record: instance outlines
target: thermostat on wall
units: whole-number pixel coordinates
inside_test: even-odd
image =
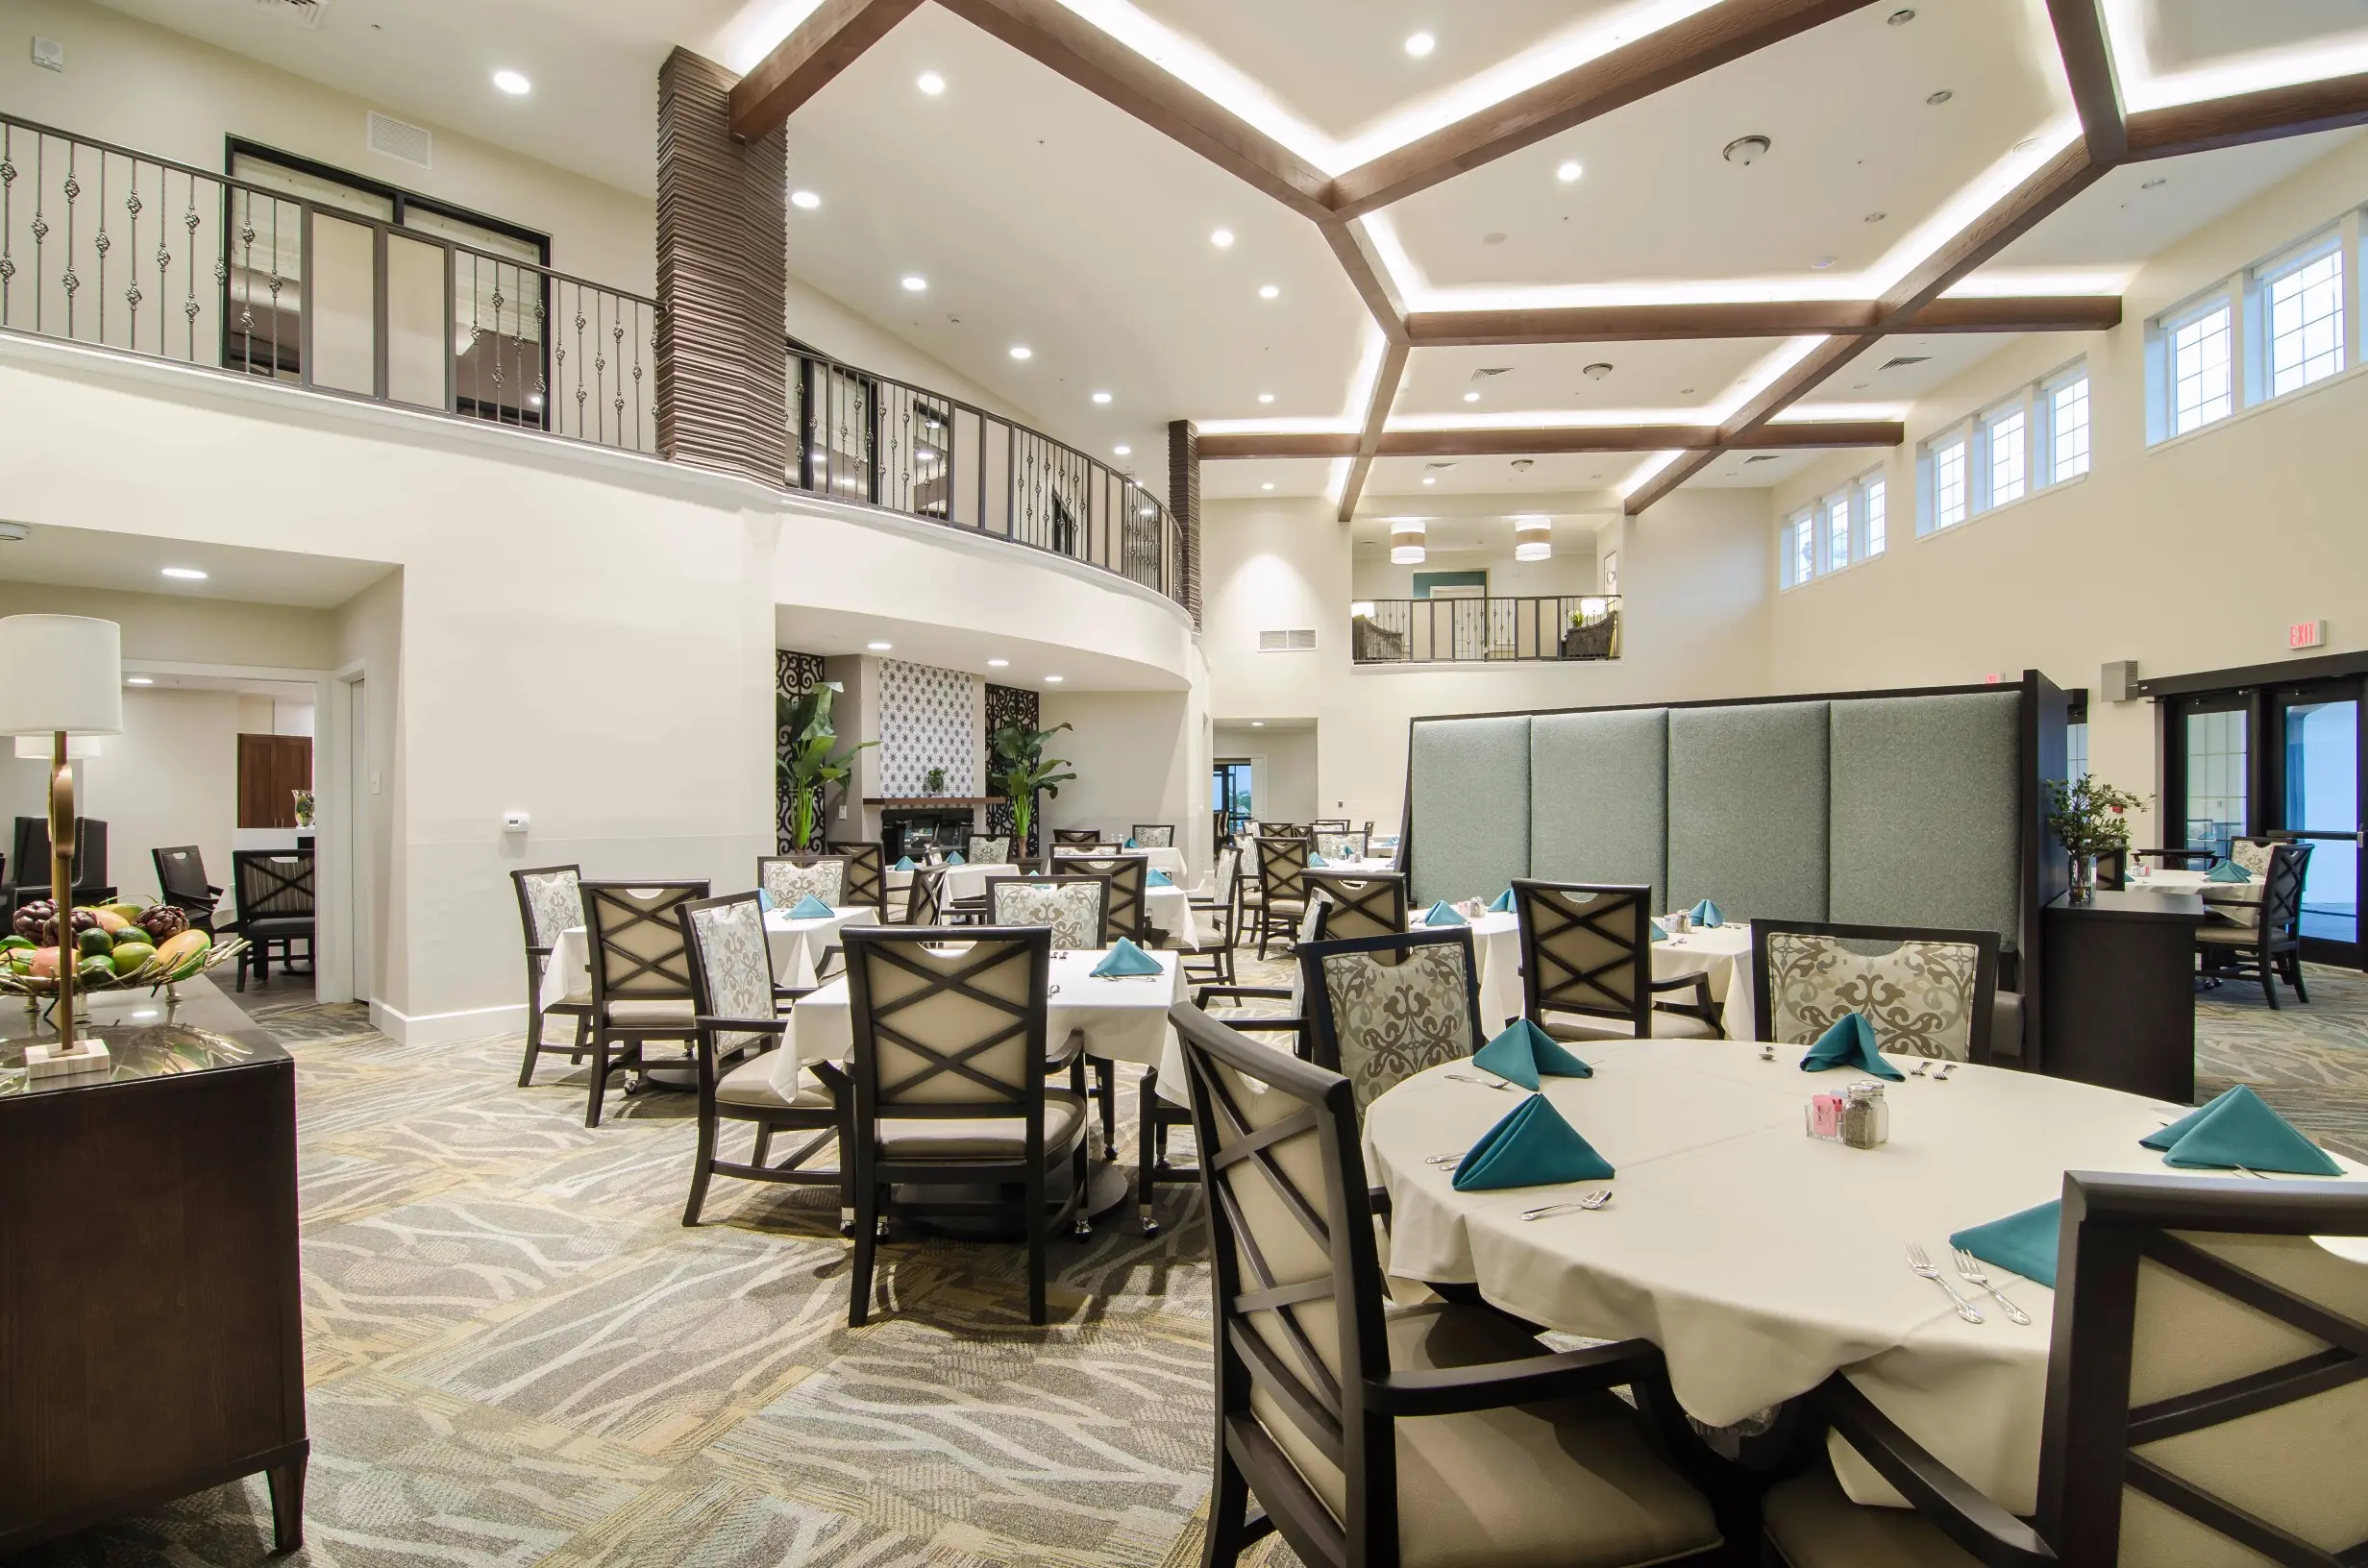
[[[505,833],[526,833],[530,826],[530,815],[522,811],[512,811],[504,813],[503,821],[503,829]]]

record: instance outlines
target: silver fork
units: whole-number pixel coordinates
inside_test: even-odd
[[[1614,1195],[1612,1189],[1604,1188],[1589,1194],[1580,1200],[1545,1205],[1523,1212],[1519,1217],[1525,1221],[1533,1221],[1569,1212],[1592,1212],[1601,1210],[1608,1205]]]
[[[1966,1322],[1979,1324],[1985,1321],[1981,1312],[1950,1285],[1920,1245],[1911,1242],[1906,1249],[1911,1269],[1938,1286],[1955,1303],[1958,1315]]]
[[[1423,1163],[1427,1165],[1436,1166],[1452,1166],[1458,1164],[1468,1151],[1436,1154],[1424,1157]]]
[[[1997,1301],[2013,1323],[2027,1326],[2033,1321],[2027,1313],[2004,1295],[2002,1291],[1989,1281],[1979,1260],[1964,1248],[1957,1246],[1954,1250],[1957,1272],[1961,1280],[1986,1291]]]
[[[1523,1091],[1518,1086],[1507,1081],[1456,1072],[1447,1072],[1443,1076],[1454,1080],[1518,1093]]]

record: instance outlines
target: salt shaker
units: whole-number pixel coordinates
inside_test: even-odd
[[[1883,1084],[1868,1080],[1848,1086],[1841,1119],[1840,1135],[1842,1142],[1853,1148],[1869,1149],[1888,1141],[1888,1111]]]

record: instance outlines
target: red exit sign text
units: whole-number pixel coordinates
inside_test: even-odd
[[[2323,622],[2312,620],[2294,624],[2289,626],[2289,649],[2300,649],[2323,646],[2326,639]]]

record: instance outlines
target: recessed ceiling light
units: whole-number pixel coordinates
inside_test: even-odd
[[[1419,59],[1429,57],[1434,51],[1437,43],[1434,36],[1426,32],[1418,32],[1407,37],[1404,42],[1404,49],[1409,56]]]
[[[997,657],[988,659],[986,663],[989,668],[1007,668],[1010,661],[1005,658]]]
[[[161,570],[161,575],[173,578],[186,580],[206,580],[210,575],[204,570],[185,567],[166,567]]]
[[[1263,404],[1270,404],[1275,402],[1275,395],[1270,392],[1263,392],[1257,395],[1257,401]]]
[[[506,68],[495,71],[492,76],[493,85],[504,93],[514,96],[523,96],[531,91],[531,83],[526,76],[514,70]]]
[[[1211,233],[1210,242],[1219,249],[1230,248],[1235,243],[1235,236],[1229,229],[1220,228]]]
[[[1258,294],[1262,300],[1273,300],[1279,296],[1280,291],[1278,286],[1271,283],[1260,286]]]
[[[1772,150],[1772,142],[1768,136],[1754,134],[1739,137],[1729,142],[1722,151],[1722,157],[1728,161],[1745,166],[1752,164]]]
[[[1868,225],[1879,224],[1887,220],[1888,212],[1882,210],[1875,210],[1865,214],[1862,221]]]
[[[1887,19],[1887,24],[1894,27],[1903,26],[1915,19],[1917,13],[1912,8],[1904,8],[1891,12]]]
[[[916,85],[921,91],[929,96],[939,96],[946,90],[947,83],[942,75],[934,71],[925,71],[917,78]]]
[[[1949,89],[1939,89],[1929,95],[1925,101],[1928,106],[1936,107],[1943,105],[1951,101],[1953,97],[1953,91]]]
[[[1828,270],[1837,264],[1838,257],[1829,255],[1820,257],[1812,261],[1813,270]]]
[[[1047,674],[1043,679],[1048,683],[1061,683],[1065,677],[1059,674]]]
[[[1422,477],[1421,483],[1426,486],[1436,485],[1437,479],[1436,476],[1427,475]]]
[[[1251,721],[1248,727],[1265,727],[1265,721]]]
[[[1275,485],[1273,481],[1264,481],[1261,486],[1262,490],[1270,492],[1275,490]]]
[[[155,684],[153,677],[142,675],[126,676],[126,684],[136,686],[147,686]]]
[[[2148,190],[2155,189],[2165,185],[2168,182],[2166,177],[2155,177],[2142,182],[2140,188]]]
[[[1032,358],[1032,349],[1025,345],[1013,345],[1008,351],[1011,358],[1024,361]]]
[[[917,274],[905,275],[900,281],[904,290],[916,293],[925,291],[928,285],[925,277]]]
[[[1091,394],[1091,401],[1098,404],[1109,404],[1113,400],[1113,394],[1106,390],[1097,390]]]
[[[892,648],[892,644],[884,641],[873,641],[866,644],[868,650],[876,652],[889,651]]]
[[[1556,176],[1559,181],[1566,184],[1577,182],[1582,176],[1584,167],[1576,160],[1566,160],[1557,167]]]
[[[1463,399],[1466,403],[1475,403],[1480,401],[1480,393],[1475,390],[1464,392]]]
[[[792,205],[802,209],[810,210],[817,208],[821,204],[821,197],[811,190],[800,189],[792,192],[789,199]]]

